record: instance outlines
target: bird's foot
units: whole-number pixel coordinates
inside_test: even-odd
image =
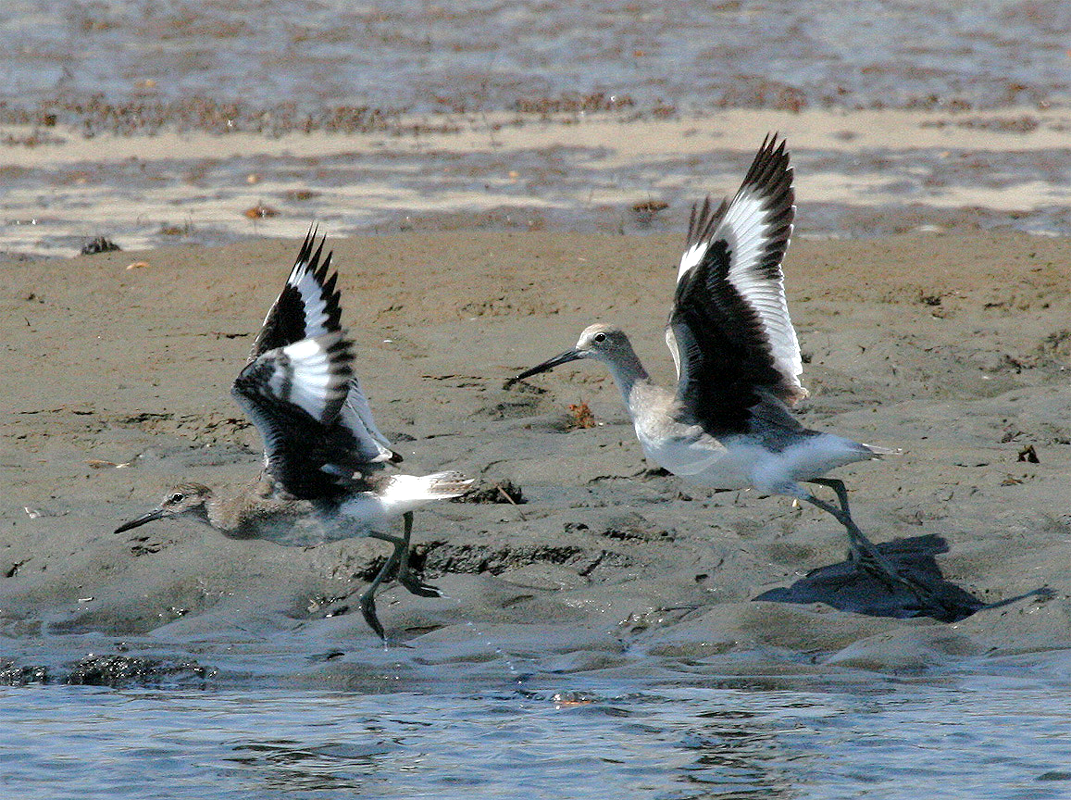
[[[359,605],[364,619],[370,628],[377,634],[384,644],[387,642],[384,629],[378,618],[375,600],[374,586],[360,596]]]
[[[424,597],[443,597],[441,590],[432,585],[424,583],[417,577],[410,573],[398,576],[399,583],[412,594]]]
[[[862,569],[882,583],[890,593],[902,587],[917,600],[922,608],[931,609],[944,607],[942,600],[932,589],[914,578],[903,574],[867,540],[863,540],[867,546],[853,546],[850,555],[850,561],[858,568]]]

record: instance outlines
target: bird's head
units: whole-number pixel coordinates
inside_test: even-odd
[[[140,516],[124,523],[116,529],[114,533],[120,533],[138,527],[154,520],[182,515],[192,515],[206,522],[207,516],[206,502],[213,496],[209,487],[194,483],[183,483],[170,490],[164,497],[159,506]]]
[[[509,381],[508,385],[531,376],[548,371],[565,363],[586,358],[593,358],[611,364],[618,356],[633,353],[628,339],[621,329],[613,325],[601,323],[597,323],[590,326],[583,331],[575,347],[521,373]]]

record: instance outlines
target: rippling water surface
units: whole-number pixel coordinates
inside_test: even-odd
[[[991,681],[948,687],[883,683],[869,690],[809,691],[681,688],[619,691],[594,685],[559,691],[504,689],[473,694],[360,694],[264,691],[179,693],[46,687],[0,690],[0,745],[5,753],[2,782],[16,796],[39,798],[227,798],[231,797],[644,798],[1065,798],[1071,790],[1071,707],[1038,687]]]
[[[0,63],[10,77],[0,91],[11,102],[102,96],[112,100],[176,101],[198,95],[265,108],[290,103],[305,111],[346,102],[421,112],[514,108],[570,93],[605,92],[643,107],[660,104],[691,111],[720,106],[811,107],[919,107],[953,103],[974,108],[1071,100],[1067,52],[1071,10],[1060,0],[948,3],[919,0],[785,2],[629,3],[618,0],[438,3],[409,0],[405,2],[356,4],[344,0],[210,3],[189,0],[77,3],[7,0],[0,36],[9,45],[0,51]]]

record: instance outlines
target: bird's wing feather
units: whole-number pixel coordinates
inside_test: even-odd
[[[358,379],[355,374],[349,384],[347,397],[340,414],[339,424],[353,436],[353,447],[363,461],[371,463],[389,462],[396,463],[403,461],[402,456],[393,450],[390,442],[375,424],[369,403],[362,390]]]
[[[266,470],[286,492],[302,500],[331,497],[352,489],[363,478],[358,469],[365,460],[354,452],[352,437],[338,424],[352,376],[352,353],[350,344],[341,331],[335,331],[264,352],[245,366],[233,383],[232,394],[259,431],[264,439]]]
[[[686,250],[680,262],[675,300],[667,331],[667,341],[678,367],[678,402],[694,418],[736,424],[756,401],[755,389],[763,389],[790,406],[807,394],[798,379],[803,370],[798,341],[787,310],[781,265],[791,234],[794,215],[792,173],[784,142],[775,135],[766,138],[735,197],[713,209],[709,199],[693,211]]]
[[[265,317],[261,330],[255,340],[249,358],[250,362],[265,352],[340,329],[340,292],[336,289],[337,273],[331,270],[332,253],[323,254],[326,236],[316,241],[316,227],[308,232],[285,286]]]
[[[285,286],[266,316],[262,328],[253,345],[250,362],[270,351],[341,330],[340,292],[337,288],[338,273],[332,270],[332,252],[324,253],[326,237],[318,238],[315,226],[308,232]],[[354,374],[348,384],[344,398],[332,424],[336,428],[332,435],[340,449],[348,443],[349,451],[348,463],[364,467],[387,462],[400,462],[403,458],[393,450],[390,443],[375,424],[370,407],[357,378]]]

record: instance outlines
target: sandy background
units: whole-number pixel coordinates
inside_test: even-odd
[[[305,549],[227,540],[193,523],[166,521],[114,536],[115,524],[147,509],[178,475],[212,484],[241,483],[258,468],[260,441],[229,398],[229,386],[299,247],[295,240],[267,240],[218,248],[180,247],[4,265],[0,310],[6,374],[0,436],[0,630],[3,652],[18,665],[59,665],[92,651],[190,658],[232,677],[263,673],[360,686],[479,673],[482,663],[505,656],[521,670],[668,670],[726,674],[838,675],[861,667],[900,673],[1023,662],[1066,675],[1071,644],[1071,391],[1067,371],[1071,349],[1071,247],[1066,240],[1011,234],[897,236],[869,241],[793,241],[785,266],[792,312],[805,356],[805,423],[904,451],[904,455],[843,470],[859,525],[877,542],[937,534],[949,550],[936,558],[945,579],[988,604],[1048,586],[1054,597],[1023,599],[952,624],[873,617],[809,605],[752,602],[753,598],[845,557],[845,533],[821,513],[750,492],[706,493],[648,471],[611,379],[594,364],[571,365],[506,392],[505,378],[572,345],[583,326],[597,319],[622,323],[654,376],[668,381],[672,368],[661,334],[682,237],[469,232],[334,239],[345,321],[357,343],[359,372],[379,422],[415,471],[457,467],[490,485],[508,480],[523,488],[524,505],[449,503],[418,513],[414,541],[427,577],[449,596],[423,600],[394,587],[380,597],[380,615],[394,643],[385,651],[344,596],[362,587],[386,548],[360,539]],[[588,402],[599,426],[569,431],[567,405]],[[1020,460],[1031,445],[1039,463]]]

